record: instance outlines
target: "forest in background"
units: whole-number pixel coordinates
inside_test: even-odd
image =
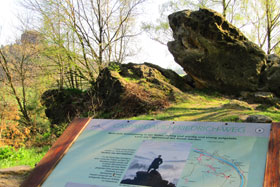
[[[141,16],[141,12],[149,0],[51,0],[47,1],[41,0],[25,0],[21,5],[32,13],[33,20],[28,21],[22,16],[23,29],[22,36],[9,45],[1,46],[0,51],[0,142],[0,146],[26,147],[50,145],[63,131],[67,124],[51,124],[45,113],[45,108],[40,102],[42,94],[46,91],[52,89],[63,90],[68,89],[69,93],[84,92],[94,84],[101,70],[108,66],[112,62],[122,63],[130,56],[142,52],[137,50],[137,37],[141,32],[145,32],[154,40],[164,45],[173,38],[167,19],[168,14],[183,9],[197,9],[201,7],[211,8],[221,13],[230,22],[244,32],[247,37],[256,43],[268,54],[274,53],[279,55],[280,29],[280,2],[273,0],[258,0],[254,1],[244,0],[194,0],[190,1],[178,0],[173,0],[163,3],[159,8],[160,16],[155,23],[142,23],[142,30],[137,30],[135,26]],[[91,106],[92,110],[86,114],[80,116],[94,116],[96,106]],[[111,68],[119,68],[115,66]]]

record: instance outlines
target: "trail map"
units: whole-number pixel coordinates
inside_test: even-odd
[[[247,178],[248,169],[248,165],[242,162],[237,162],[239,161],[231,158],[233,157],[226,155],[221,156],[218,150],[213,153],[208,153],[203,150],[199,150],[195,149],[191,151],[195,152],[194,153],[192,158],[189,158],[186,169],[188,168],[186,172],[189,172],[182,178],[185,180],[186,186],[201,187],[199,186],[220,187],[245,187]]]

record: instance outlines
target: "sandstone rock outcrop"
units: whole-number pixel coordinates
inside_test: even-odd
[[[186,10],[174,13],[168,16],[170,25],[173,31],[174,41],[169,42],[168,45],[169,51],[173,54],[175,61],[183,67],[186,73],[187,73],[194,79],[196,87],[211,88],[220,91],[231,93],[238,93],[241,91],[254,91],[258,90],[262,72],[265,70],[266,64],[266,54],[255,44],[249,41],[240,31],[227,21],[220,14],[208,9],[201,9],[197,11]]]
[[[131,63],[127,64],[115,64],[110,66],[102,71],[97,79],[94,89],[95,97],[100,103],[100,107],[99,111],[103,110],[107,116],[101,116],[113,118],[134,116],[155,110],[161,109],[169,105],[170,102],[173,102],[182,95],[182,91],[185,91],[193,89],[189,85],[184,82],[184,79],[171,70],[164,69],[152,64],[147,63],[141,64],[134,64]]]
[[[84,117],[95,113],[97,117],[110,118],[129,117],[164,108],[168,106],[172,102],[174,102],[184,94],[181,93],[192,89],[185,81],[183,77],[180,76],[171,70],[164,69],[158,66],[149,63],[139,64],[132,64],[134,63],[125,64],[111,63],[110,66],[101,71],[94,85],[89,90],[83,91],[74,89],[54,90],[49,90],[44,93],[41,98],[41,102],[46,108],[45,112],[47,117],[51,120],[54,128],[56,123],[57,124],[68,122],[72,120],[76,117]]]
[[[280,96],[280,57],[274,54],[270,55],[268,55],[267,66],[264,73],[263,78],[264,76],[264,80],[263,82],[265,89],[274,93],[279,96]]]
[[[45,112],[46,116],[48,117],[51,122],[53,128],[55,123],[56,124],[64,123],[68,123],[71,121],[76,117],[79,117],[88,112],[91,111],[91,101],[89,95],[85,92],[75,89],[64,89],[62,90],[54,89],[52,90],[46,90],[41,97],[41,103],[46,107]]]

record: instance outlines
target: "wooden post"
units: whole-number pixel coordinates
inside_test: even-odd
[[[75,119],[67,128],[46,154],[43,158],[34,169],[29,176],[23,183],[20,187],[35,187],[40,186],[49,175],[68,150],[78,137],[87,125],[89,123],[90,119]]]
[[[272,123],[271,131],[270,136],[269,146],[267,155],[266,168],[264,182],[264,187],[280,187],[280,123]]]

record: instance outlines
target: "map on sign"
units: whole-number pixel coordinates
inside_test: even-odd
[[[229,155],[220,156],[219,151],[215,151],[214,153],[209,153],[203,150],[194,149],[193,152],[198,154],[193,154],[193,157],[189,159],[188,163],[186,168],[188,173],[182,177],[187,185],[195,187],[196,186],[207,186],[224,187],[222,186],[231,187],[245,187],[246,183],[247,177],[245,173],[248,173],[248,169],[243,162],[239,162],[233,159]],[[195,181],[196,176],[200,176],[200,181]],[[244,172],[243,169],[247,169]]]
[[[266,159],[270,130],[270,124],[234,123],[206,122],[184,122],[148,121],[105,120],[96,119],[91,121],[72,146],[47,179],[42,186],[82,187],[115,187],[150,186],[173,187],[262,187],[263,183]]]

